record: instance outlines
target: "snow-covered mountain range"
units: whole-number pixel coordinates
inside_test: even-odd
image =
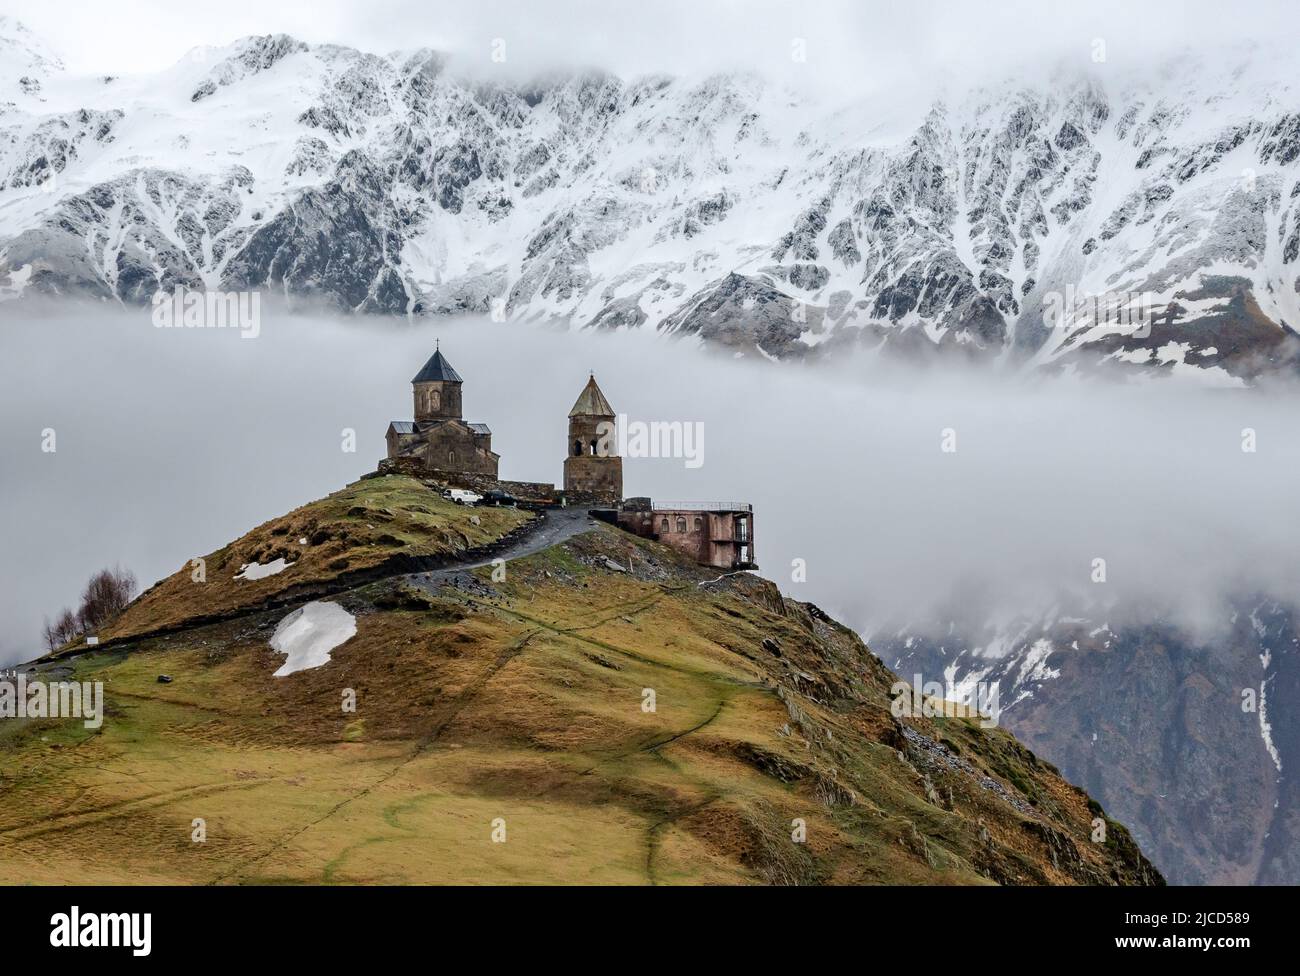
[[[150,76],[75,78],[21,24],[0,23],[0,298],[79,293],[144,304],[161,288],[264,289],[360,312],[415,314],[485,313],[603,328],[651,327],[774,358],[816,357],[863,345],[921,354],[934,350],[1075,369],[1105,361],[1238,383],[1300,363],[1300,95],[1281,65],[1252,52],[1153,66],[1149,75],[1113,77],[1104,63],[1062,70],[1050,77],[926,95],[885,93],[833,107],[750,75],[625,79],[597,71],[555,75],[524,84],[451,69],[446,57],[429,49],[384,55],[270,35],[189,53],[170,69]],[[1150,312],[1150,329],[1129,322],[1138,306]]]

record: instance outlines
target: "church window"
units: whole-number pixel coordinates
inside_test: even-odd
[[[668,517],[663,517],[661,524],[660,533],[665,534],[669,533],[670,529]]]
[[[456,461],[456,458],[454,450],[448,451],[448,461],[450,465],[454,465]]]
[[[694,518],[694,529],[697,531],[701,531],[703,527],[702,518],[698,516]]]
[[[582,445],[580,440],[575,440],[573,447],[574,456],[581,456],[583,452],[582,451]]]
[[[677,519],[677,529],[678,533],[685,533],[687,530],[687,521],[685,517],[679,516]]]

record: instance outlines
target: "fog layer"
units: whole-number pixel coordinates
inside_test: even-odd
[[[701,422],[704,430],[703,464],[668,458],[625,461],[625,493],[677,499],[743,499],[754,503],[756,552],[762,570],[790,595],[815,602],[852,626],[928,618],[957,591],[980,594],[979,612],[1036,613],[1068,596],[1107,601],[1126,599],[1202,624],[1213,618],[1219,594],[1246,586],[1288,599],[1297,595],[1297,524],[1291,513],[1300,457],[1294,394],[1209,391],[1162,382],[1121,385],[1017,379],[1000,372],[912,372],[863,357],[822,369],[732,359],[651,334],[568,332],[479,320],[400,322],[264,314],[260,337],[248,341],[232,330],[154,329],[147,313],[66,307],[51,315],[5,313],[0,322],[0,665],[38,654],[41,619],[74,602],[92,571],[119,562],[148,584],[263,522],[374,470],[389,420],[411,417],[410,381],[440,337],[443,351],[464,377],[465,419],[489,423],[504,478],[561,482],[567,412],[592,369],[614,407],[632,420]],[[1258,450],[1242,451],[1244,428],[1253,430]],[[1106,582],[1094,582],[1095,559],[1105,559]],[[41,450],[46,429],[55,431],[55,452]],[[356,453],[342,450],[347,429],[355,430]],[[806,581],[796,582],[796,559],[806,564]]]
[[[524,78],[540,72],[598,67],[626,75],[664,72],[697,76],[723,70],[749,70],[786,82],[847,94],[928,86],[942,74],[969,82],[1015,75],[1056,63],[1094,67],[1095,41],[1104,41],[1111,67],[1143,67],[1194,50],[1215,54],[1228,45],[1256,40],[1293,46],[1300,31],[1290,0],[1245,0],[1233,5],[1230,17],[1215,0],[1090,0],[1000,0],[995,4],[960,0],[734,0],[644,0],[632,5],[593,0],[478,0],[474,4],[416,0],[302,0],[269,5],[259,0],[194,0],[183,5],[163,0],[130,0],[125,4],[89,5],[79,0],[9,0],[5,7],[43,37],[74,72],[117,74],[164,69],[199,47],[228,44],[245,35],[285,32],[312,43],[342,43],[378,53],[426,46],[451,54],[462,68],[494,77]],[[801,56],[791,57],[797,40]]]

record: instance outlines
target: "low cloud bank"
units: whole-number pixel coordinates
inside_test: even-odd
[[[70,602],[96,567],[121,563],[147,585],[258,524],[358,477],[383,457],[386,423],[411,416],[410,381],[438,338],[463,377],[465,418],[490,424],[504,478],[561,481],[568,410],[592,369],[616,409],[632,420],[703,423],[703,464],[668,457],[625,462],[626,492],[663,498],[752,501],[756,509],[756,552],[765,576],[859,628],[942,616],[1032,613],[1079,600],[1136,604],[1200,628],[1214,625],[1224,593],[1255,589],[1284,600],[1300,594],[1299,529],[1292,513],[1300,456],[1296,390],[1219,392],[1163,382],[1113,383],[1018,377],[996,370],[912,370],[861,355],[823,369],[737,360],[652,334],[572,332],[478,320],[399,322],[263,313],[262,334],[253,342],[221,330],[156,330],[146,313],[65,305],[54,313],[4,311],[0,331],[0,526],[6,543],[0,555],[0,666],[38,654],[41,617]],[[56,432],[56,451],[42,451],[47,429]],[[1246,429],[1254,432],[1256,450],[1242,451]],[[356,453],[344,452],[348,430],[355,431]]]

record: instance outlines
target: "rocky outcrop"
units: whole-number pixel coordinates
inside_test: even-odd
[[[732,273],[688,299],[681,311],[668,316],[662,326],[667,332],[695,335],[707,342],[738,349],[749,349],[777,358],[801,355],[806,348],[799,340],[809,326],[819,324],[823,313],[821,309],[807,306],[763,280]]]
[[[390,202],[380,169],[364,152],[352,151],[341,159],[332,178],[322,188],[305,191],[292,206],[255,231],[224,271],[222,287],[234,290],[266,288],[323,299],[347,310],[405,313],[410,299],[394,256],[402,249],[398,215]]]

